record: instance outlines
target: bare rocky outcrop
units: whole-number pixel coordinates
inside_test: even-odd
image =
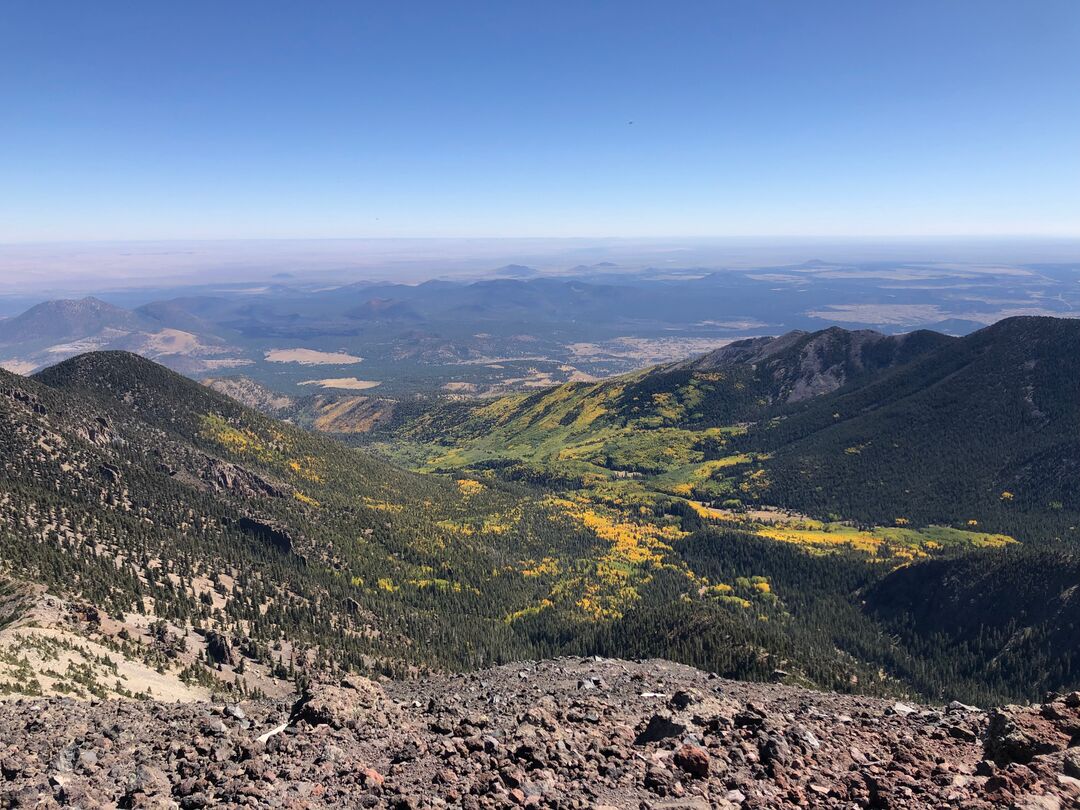
[[[211,660],[219,664],[231,664],[235,663],[235,659],[231,642],[226,635],[215,630],[212,630],[206,634],[206,641],[207,653]]]
[[[701,372],[718,371],[748,365],[764,373],[772,382],[777,402],[799,402],[836,391],[852,380],[866,374],[882,372],[938,345],[947,338],[927,332],[887,335],[870,330],[848,330],[833,327],[817,332],[793,331],[774,338],[754,338],[737,341],[700,357],[677,364],[673,368],[686,368]]]
[[[377,683],[363,677],[349,676],[342,680],[341,685],[319,684],[309,685],[294,706],[292,712],[292,723],[303,722],[310,726],[327,725],[335,729],[381,729],[399,723],[402,711]]]
[[[237,522],[238,528],[245,532],[265,541],[282,553],[292,552],[296,544],[294,537],[286,527],[278,523],[251,516],[242,516]]]
[[[267,480],[242,466],[216,458],[206,457],[199,472],[199,477],[217,491],[248,497],[268,496],[273,497],[286,497],[290,491],[287,487]]]
[[[938,707],[810,691],[781,685],[731,682],[670,662],[561,659],[417,681],[381,682],[350,676],[337,683],[312,683],[295,704],[277,701],[184,705],[129,701],[82,703],[67,698],[7,702],[0,720],[0,806],[161,807],[197,808],[206,806],[445,808],[735,808],[1068,808],[1080,800],[1080,694],[1054,698],[1039,706],[1013,706],[987,712],[957,703]]]

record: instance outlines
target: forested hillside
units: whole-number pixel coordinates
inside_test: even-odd
[[[960,339],[924,332],[892,337],[837,329],[740,342],[697,359],[596,383],[569,384],[527,396],[504,397],[481,405],[456,402],[402,405],[388,426],[372,435],[379,450],[420,469],[498,468],[523,477],[589,484],[615,481],[620,489],[667,493],[735,511],[770,506],[794,510],[824,521],[853,520],[865,525],[985,527],[1000,533],[1059,537],[1070,531],[1080,508],[1080,320],[1015,317]]]
[[[4,456],[2,542],[4,573],[13,582],[36,583],[75,601],[89,637],[188,678],[244,690],[254,670],[278,677],[298,676],[309,668],[471,667],[487,662],[589,649],[630,650],[691,660],[734,675],[766,677],[783,662],[797,678],[843,685],[868,666],[831,650],[792,650],[782,628],[799,623],[751,559],[726,571],[724,580],[697,573],[679,553],[684,517],[659,508],[641,515],[481,476],[447,478],[412,474],[330,440],[277,422],[133,354],[107,352],[79,356],[30,379],[4,374],[2,390]],[[649,641],[639,641],[635,622],[664,618]],[[147,616],[144,635],[118,623],[134,616]],[[197,661],[176,651],[193,643],[206,646]],[[16,668],[27,680],[8,683],[9,690],[32,689],[32,676]],[[150,620],[165,622],[150,633]]]
[[[982,628],[978,611],[960,611],[958,633],[976,637],[969,653],[951,661],[930,611],[907,616],[874,611],[839,619],[838,606],[860,603],[864,589],[904,562],[917,562],[886,581],[903,593],[915,582],[935,580],[936,566],[955,559],[984,571],[1002,589],[1020,589],[1019,570],[1057,581],[1054,557],[1024,552],[1023,547],[1071,549],[1077,540],[1080,422],[1080,321],[1015,317],[961,339],[926,332],[894,337],[835,329],[740,342],[694,360],[591,384],[580,383],[484,403],[416,403],[398,408],[391,427],[374,435],[376,449],[420,470],[487,470],[507,479],[532,481],[592,502],[625,508],[680,510],[704,526],[678,547],[685,558],[707,538],[731,533],[743,540],[691,555],[699,571],[724,565],[751,546],[778,591],[777,542],[793,548],[785,604],[802,619],[831,604],[827,627],[884,626],[903,635],[901,645],[857,652],[927,692],[945,692],[955,684],[982,696],[1069,682],[1075,646],[1032,624],[1022,605],[1009,601],[993,630]],[[835,580],[810,583],[811,557],[824,554]],[[982,685],[976,673],[994,660],[994,676]],[[850,638],[837,647],[856,651]]]
[[[784,413],[779,420],[759,423],[745,444],[772,455],[766,467],[774,503],[818,513],[835,512],[867,521],[884,521],[902,517],[914,522],[976,522],[1036,539],[1040,533],[1057,538],[1073,530],[1080,501],[1080,320],[1015,317],[943,346],[868,383]]]
[[[399,403],[378,433],[377,449],[424,472],[409,472],[362,449],[275,420],[141,358],[117,351],[81,355],[28,379],[5,373],[0,384],[4,454],[0,541],[12,619],[37,585],[70,603],[68,622],[93,643],[210,689],[261,690],[316,670],[458,667],[566,653],[672,658],[735,677],[782,680],[836,689],[999,701],[1074,684],[1070,607],[1038,618],[1004,597],[993,624],[980,625],[982,613],[941,606],[957,623],[942,627],[918,594],[952,566],[967,566],[1003,590],[1069,559],[1035,552],[1071,530],[1063,523],[1074,507],[1066,479],[1054,480],[1060,504],[1030,499],[1021,483],[1052,474],[1053,465],[1022,465],[1025,458],[1067,459],[1076,355],[1053,350],[1073,347],[1073,324],[1026,319],[960,341],[924,333],[897,339],[839,330],[735,346],[692,363],[481,403]],[[953,498],[962,515],[910,508],[914,467],[882,468],[877,480],[896,485],[823,495],[828,474],[844,484],[878,440],[854,451],[845,442],[860,429],[898,443],[897,458],[924,449],[920,475],[957,494],[985,480],[999,487],[987,447],[995,444],[1002,469],[1030,471],[1009,479],[1012,496]],[[888,433],[891,425],[910,418],[906,408],[929,409],[936,439]],[[14,654],[0,676],[8,691],[33,692],[35,680]],[[88,689],[93,677],[70,666],[44,688]],[[799,488],[799,465],[817,460],[836,465]],[[953,450],[984,465],[968,475]],[[994,661],[993,678],[976,677]]]

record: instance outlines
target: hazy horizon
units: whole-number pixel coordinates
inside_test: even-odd
[[[877,239],[866,237],[809,239],[805,237],[761,239],[729,238],[696,239],[656,238],[432,239],[331,239],[111,241],[0,245],[0,297],[58,297],[133,288],[187,286],[205,283],[236,283],[273,281],[314,282],[393,281],[412,284],[439,278],[481,278],[506,265],[524,264],[544,275],[561,275],[593,264],[610,263],[609,272],[635,272],[650,268],[661,270],[717,270],[801,264],[812,260],[834,263],[901,262],[996,264],[1080,263],[1080,239],[1015,237]]]

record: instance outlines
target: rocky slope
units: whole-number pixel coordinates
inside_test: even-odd
[[[336,685],[311,685],[299,701],[256,701],[239,704],[123,702],[80,703],[69,699],[27,700],[6,704],[0,723],[0,803],[7,807],[340,807],[757,808],[810,807],[919,808],[1069,808],[1080,798],[1080,747],[1072,746],[1080,729],[1080,693],[1035,706],[985,711],[960,704],[932,708],[769,685],[732,682],[664,661],[560,659],[422,681],[375,682],[348,676]]]
[[[365,433],[391,419],[395,403],[392,399],[362,395],[320,394],[299,397],[286,395],[272,390],[245,376],[240,375],[219,378],[211,377],[201,380],[204,385],[235,400],[248,407],[273,417],[317,431],[334,434],[348,434]]]
[[[874,376],[893,367],[901,365],[937,348],[951,344],[955,339],[929,330],[897,335],[886,335],[870,330],[846,330],[836,326],[813,333],[794,331],[778,337],[764,337],[738,341],[697,358],[670,367],[674,369],[689,369],[700,372],[723,371],[742,366],[754,366],[771,382],[770,399],[777,402],[797,402],[830,393],[853,381]]]

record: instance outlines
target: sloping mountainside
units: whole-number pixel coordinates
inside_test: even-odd
[[[993,689],[1016,675],[1033,684],[1069,683],[1080,669],[1080,651],[1075,640],[1080,621],[1080,554],[1073,548],[1021,548],[1003,553],[992,552],[952,559],[935,560],[900,568],[865,591],[866,609],[906,646],[929,658],[947,655],[956,682]],[[1059,651],[1050,661],[1038,652],[1045,648]],[[903,673],[917,683],[919,673]]]
[[[569,384],[528,396],[507,397],[479,404],[400,405],[380,450],[421,469],[499,468],[521,476],[614,489],[627,496],[657,493],[683,497],[732,514],[772,507],[802,513],[820,521],[854,520],[863,525],[983,527],[1005,534],[1061,536],[1080,512],[1080,320],[1015,317],[960,339],[924,332],[894,337],[835,329],[739,342],[695,360],[590,384]]]
[[[863,385],[784,414],[781,420],[760,424],[747,444],[772,455],[767,467],[773,503],[819,513],[836,512],[865,520],[976,521],[1019,531],[1047,524],[1047,531],[1068,532],[1080,508],[1080,320],[1015,317],[950,343]]]
[[[129,331],[150,326],[147,322],[131,311],[110,304],[94,297],[88,297],[77,300],[55,300],[42,303],[13,318],[0,321],[0,344],[43,341],[54,341],[97,334],[105,330]]]
[[[251,700],[225,705],[119,701],[94,704],[52,699],[8,705],[0,715],[1,797],[8,806],[147,807],[425,808],[646,808],[650,810],[735,810],[811,808],[1067,808],[1080,801],[1080,759],[1071,738],[1080,722],[1080,693],[1051,698],[1040,705],[987,710],[958,703],[938,707],[814,692],[785,686],[732,682],[665,661],[563,660],[521,663],[471,674],[379,683],[358,676],[309,685],[298,702]]]
[[[396,403],[391,399],[361,395],[328,395],[318,394],[299,397],[278,393],[245,376],[231,376],[216,378],[204,378],[201,382],[214,390],[226,395],[253,409],[294,424],[321,432],[341,435],[346,434],[366,433],[390,420]]]
[[[483,476],[436,477],[411,474],[337,442],[273,420],[133,354],[106,352],[78,356],[29,379],[4,373],[0,386],[3,463],[0,505],[0,552],[12,606],[0,639],[0,689],[14,693],[147,694],[186,697],[224,689],[275,694],[301,675],[344,668],[401,672],[410,667],[464,667],[561,651],[666,656],[742,677],[777,677],[838,688],[896,691],[904,686],[880,671],[880,661],[897,655],[876,626],[860,617],[847,597],[873,580],[875,568],[859,560],[829,565],[752,537],[701,526],[698,516],[665,506],[631,511],[582,498],[568,498]],[[795,611],[812,589],[824,597],[806,617]],[[690,553],[702,543],[731,547],[722,555]],[[774,590],[770,570],[786,584]]]
[[[432,666],[472,667],[489,662],[564,653],[673,658],[734,676],[876,692],[918,691],[974,699],[1031,693],[1056,682],[1023,683],[1008,664],[992,688],[955,691],[947,660],[889,637],[895,621],[862,611],[859,596],[899,562],[959,549],[1012,544],[1010,538],[947,527],[860,529],[843,525],[811,527],[717,519],[712,508],[678,495],[665,495],[630,476],[556,490],[501,478],[491,469],[442,476],[413,474],[320,435],[274,420],[140,357],[116,351],[74,357],[29,379],[5,373],[0,387],[4,454],[0,541],[9,606],[0,636],[0,684],[13,693],[153,694],[184,698],[221,690],[278,695],[295,679],[342,668],[397,672]],[[827,540],[819,549],[790,539],[783,532],[801,532]],[[1031,655],[1052,658],[1054,650],[1041,645]],[[732,436],[709,432],[718,447]]]
[[[833,330],[737,343],[696,360],[591,384],[577,384],[481,403],[401,404],[375,448],[407,465],[433,471],[487,471],[507,479],[536,482],[569,497],[622,509],[681,511],[702,524],[679,550],[703,574],[752,545],[760,567],[778,593],[786,587],[783,570],[797,570],[800,585],[786,592],[787,609],[806,618],[828,600],[826,584],[810,599],[808,556],[826,560],[822,580],[842,574],[853,560],[869,560],[882,574],[909,562],[871,591],[850,580],[843,600],[865,601],[862,617],[902,639],[886,669],[926,693],[960,681],[984,697],[1010,690],[1005,683],[1051,686],[1073,680],[1077,643],[1066,640],[1073,625],[1068,587],[1054,589],[1077,547],[1080,420],[1080,321],[1015,317],[958,340],[926,332],[898,338]],[[952,592],[939,576],[943,566],[964,564],[980,571],[986,603],[1001,605],[991,626],[978,611],[938,607],[958,624],[942,630],[935,609],[903,610],[896,605],[919,603],[921,582]],[[1028,578],[1047,582],[1047,599],[1062,609],[1038,617],[1011,595],[1024,594]],[[918,669],[927,660],[941,661],[951,674],[923,679]],[[782,546],[805,562],[759,562]],[[953,640],[966,651],[955,656],[943,639]],[[737,544],[716,539],[728,534],[742,538]],[[889,610],[878,596],[892,593]],[[886,660],[865,652],[855,657]]]
[[[540,465],[558,461],[563,469],[600,474],[648,474],[697,461],[714,461],[732,437],[746,432],[747,425],[786,404],[796,403],[872,379],[883,372],[951,343],[955,339],[929,332],[892,336],[833,328],[816,333],[793,332],[783,337],[742,340],[690,361],[662,366],[596,383],[571,383],[529,395],[513,395],[482,403],[445,402],[434,406],[429,402],[402,403],[387,430],[398,449],[409,439],[430,444],[428,463],[432,468],[489,459],[519,460]],[[440,443],[450,450],[443,459],[437,452]]]

